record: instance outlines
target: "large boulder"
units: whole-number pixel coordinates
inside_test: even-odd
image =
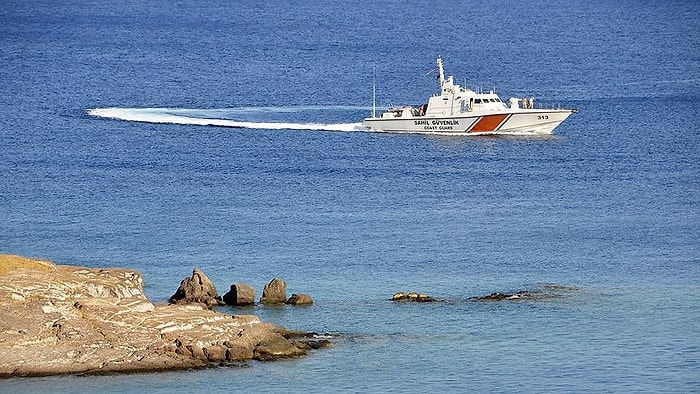
[[[313,304],[313,300],[310,295],[302,293],[295,293],[285,301],[285,304],[297,306],[304,305],[311,305]]]
[[[230,286],[230,291],[223,295],[223,300],[227,305],[238,306],[242,306],[253,305],[255,302],[255,292],[254,288],[246,284],[242,283],[238,283]]]
[[[279,278],[274,278],[264,287],[262,295],[260,302],[264,304],[275,304],[284,303],[287,299],[286,293],[286,289],[287,285],[285,281]]]
[[[194,269],[192,276],[184,279],[175,293],[169,300],[170,303],[201,303],[206,305],[210,308],[217,305],[224,305],[220,298],[214,285],[204,273],[198,269]]]

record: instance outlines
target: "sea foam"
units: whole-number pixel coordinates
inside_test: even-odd
[[[340,131],[348,132],[365,130],[360,123],[308,123],[274,122],[243,121],[223,118],[202,116],[210,111],[212,115],[223,110],[202,110],[175,108],[126,108],[110,107],[108,108],[96,108],[87,110],[88,115],[98,117],[138,122],[179,124],[184,125],[213,126],[255,129],[286,130],[307,130]],[[234,108],[228,112],[237,112]],[[193,116],[198,114],[201,116]]]

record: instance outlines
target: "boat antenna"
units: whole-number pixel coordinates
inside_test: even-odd
[[[441,87],[445,79],[444,76],[443,62],[441,56],[439,55],[438,54],[437,59],[438,77],[441,85]]]
[[[376,65],[373,65],[373,99],[372,114],[372,118],[376,118]]]

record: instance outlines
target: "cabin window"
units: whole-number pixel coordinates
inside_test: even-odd
[[[474,102],[477,104],[481,104],[481,100],[480,98],[476,98]]]

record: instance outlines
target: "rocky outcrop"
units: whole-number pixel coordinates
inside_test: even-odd
[[[407,293],[403,292],[397,292],[392,297],[392,301],[399,302],[433,302],[437,300],[431,296],[414,292]]]
[[[243,306],[254,305],[255,301],[255,292],[254,288],[246,284],[242,283],[238,283],[230,286],[230,291],[223,295],[223,300],[227,305],[236,306]]]
[[[279,278],[274,278],[266,285],[264,287],[262,295],[260,302],[264,304],[280,304],[285,302],[287,298],[286,293],[286,289],[287,285],[285,281]]]
[[[201,303],[206,305],[210,308],[219,305],[224,305],[224,303],[218,295],[217,291],[213,283],[200,269],[194,269],[192,276],[184,279],[175,293],[169,300],[172,303]]]
[[[302,293],[295,293],[286,300],[285,299],[285,304],[297,306],[307,305],[311,305],[313,304],[313,300],[310,295]]]
[[[231,315],[215,312],[200,304],[155,305],[148,300],[143,290],[143,277],[136,271],[116,268],[100,269],[57,265],[50,262],[0,254],[0,377],[53,375],[58,374],[152,371],[203,367],[252,359],[269,360],[306,355],[305,344],[287,339],[278,328],[251,315]]]

